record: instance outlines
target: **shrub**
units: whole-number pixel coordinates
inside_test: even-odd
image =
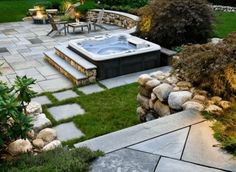
[[[221,5],[228,6],[232,6],[236,7],[236,1],[234,0],[208,0],[209,2],[215,5]]]
[[[159,43],[160,45],[168,47],[185,44],[186,43],[197,43],[206,41],[212,31],[212,26],[213,16],[212,9],[208,5],[205,0],[152,0],[150,3],[141,9],[140,8],[139,14],[141,17],[141,21],[139,25],[139,30],[138,34],[143,37],[144,37],[153,42]],[[147,26],[149,28],[142,29]],[[146,19],[149,18],[149,20]]]
[[[174,69],[185,79],[190,81],[196,86],[205,89],[209,91],[214,95],[218,95],[227,98],[231,97],[236,91],[236,31],[225,38],[222,42],[215,45],[211,43],[200,45],[184,46],[183,49],[179,55],[179,60],[174,60],[173,65]]]
[[[69,150],[68,148],[58,148],[54,150],[46,152],[44,152],[36,156],[31,154],[26,154],[22,156],[17,160],[8,162],[2,165],[2,167],[0,166],[2,170],[7,172],[20,171],[34,172],[38,171],[43,172],[55,171],[60,172],[83,172],[88,171],[89,165],[89,163],[95,159],[103,154],[99,151],[94,152],[87,148],[83,147],[84,148],[73,149]]]
[[[100,2],[101,4],[105,4],[111,6],[129,6],[133,8],[138,8],[142,7],[147,4],[149,0],[101,0]]]

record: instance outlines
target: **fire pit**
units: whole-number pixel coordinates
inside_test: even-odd
[[[48,18],[46,14],[45,15],[45,11],[43,7],[36,6],[32,9],[29,9],[29,13],[32,15],[33,23],[36,24],[47,24],[48,22]]]

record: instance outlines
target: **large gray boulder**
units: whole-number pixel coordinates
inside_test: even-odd
[[[35,130],[37,132],[52,125],[51,121],[47,118],[45,114],[41,113],[42,114],[38,114],[33,121],[33,130]]]
[[[169,85],[171,84],[164,83],[158,86],[153,89],[153,93],[157,96],[157,98],[161,101],[167,100],[170,93],[171,92],[173,91],[173,86]]]
[[[188,91],[180,91],[176,92],[171,92],[168,98],[168,103],[171,108],[176,110],[180,110],[182,109],[182,105],[187,101],[191,99],[192,95],[192,93]]]

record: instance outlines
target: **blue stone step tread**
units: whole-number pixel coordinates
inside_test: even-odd
[[[74,61],[81,66],[86,69],[96,69],[97,67],[93,64],[88,61],[74,52],[68,48],[66,47],[68,46],[55,46],[55,49],[68,57],[72,60]]]
[[[56,55],[54,51],[50,51],[45,53],[44,54],[53,61],[59,66],[71,75],[76,79],[78,80],[85,79],[88,77],[82,73],[71,66],[66,61],[62,59],[57,55]]]

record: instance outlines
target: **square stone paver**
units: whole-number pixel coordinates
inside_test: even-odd
[[[103,157],[101,157],[98,159],[94,161],[91,167],[91,172],[153,172],[155,169],[156,164],[159,159],[159,156],[146,153],[133,150],[129,149],[123,149],[107,154]]]
[[[84,109],[81,108],[80,105],[76,104],[66,104],[68,105],[63,105],[49,108],[48,110],[56,121],[57,121],[70,118],[78,115],[83,115],[85,113]]]
[[[61,141],[66,141],[79,138],[85,135],[77,128],[73,122],[71,122],[67,123],[61,124],[53,128],[56,130],[58,139]]]
[[[136,145],[131,146],[130,148],[154,154],[162,155],[174,158],[176,158],[180,159],[181,157],[185,142],[186,142],[187,134],[188,136],[189,127],[167,134],[163,135],[159,137],[143,142]]]
[[[4,53],[9,52],[7,48],[3,47],[0,47],[0,53]]]
[[[63,100],[70,98],[74,98],[79,96],[75,93],[75,92],[71,90],[69,90],[65,91],[56,93],[53,93],[53,96],[57,98],[56,99],[60,101]]]
[[[32,39],[27,39],[33,44],[39,44],[44,42],[38,38],[34,38]]]
[[[163,157],[160,160],[160,162],[158,164],[155,172],[223,172],[223,171],[211,168],[205,167],[198,165],[182,161],[171,159]]]
[[[90,85],[82,87],[79,88],[79,91],[81,91],[85,94],[89,94],[99,92],[104,91],[104,88],[103,88],[96,84],[92,84],[94,85]]]
[[[69,80],[63,77],[64,78],[58,78],[42,81],[38,82],[38,83],[43,90],[48,91],[57,91],[61,89],[68,88],[72,87],[73,85]]]
[[[39,103],[42,105],[49,104],[52,102],[48,99],[48,97],[47,96],[38,96],[40,97],[36,97],[31,100]]]

